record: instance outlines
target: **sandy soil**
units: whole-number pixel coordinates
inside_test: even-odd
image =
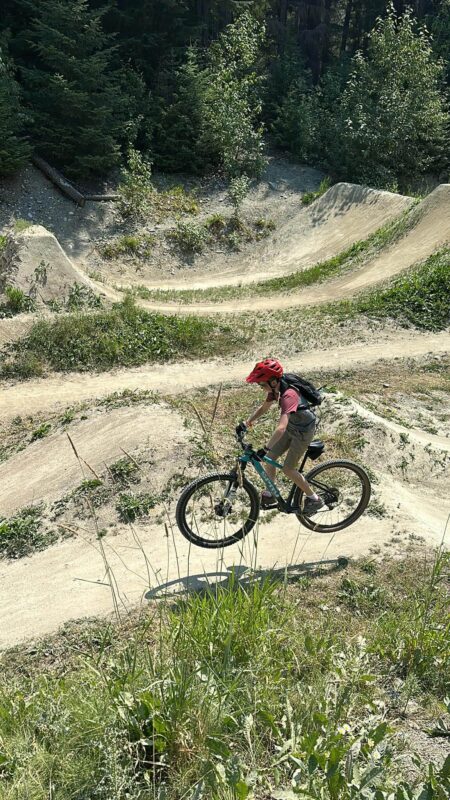
[[[197,388],[223,382],[241,382],[248,372],[248,362],[216,361],[198,361],[146,366],[134,369],[120,370],[99,374],[79,373],[65,373],[5,386],[2,393],[0,408],[0,419],[4,420],[20,414],[32,414],[44,409],[56,409],[81,401],[128,389],[146,389],[170,393],[182,393],[191,388]],[[290,368],[303,371],[338,368],[353,365],[373,363],[381,358],[390,359],[422,356],[428,353],[447,353],[450,349],[450,334],[446,332],[434,334],[408,333],[401,334],[387,342],[363,346],[359,345],[305,353],[290,358]]]
[[[378,516],[366,515],[349,529],[331,538],[309,533],[291,517],[277,518],[260,526],[256,536],[220,554],[190,547],[173,528],[173,508],[169,512],[169,528],[156,519],[132,528],[118,525],[99,541],[91,529],[21,561],[0,562],[0,647],[7,647],[26,638],[47,634],[69,619],[111,611],[112,591],[122,612],[151,595],[203,585],[207,576],[221,581],[233,566],[240,570],[282,568],[300,570],[308,563],[384,550],[402,553],[411,534],[435,545],[441,541],[450,507],[445,495],[450,441],[443,430],[433,434],[417,425],[406,428],[394,419],[384,420],[371,410],[350,400],[328,425],[357,419],[365,438],[360,458],[377,472],[376,498],[381,510]],[[279,223],[274,237],[241,254],[205,256],[188,273],[189,287],[204,286],[288,273],[330,256],[379,227],[411,204],[410,198],[339,184],[310,209],[299,208],[300,193],[317,187],[321,174],[304,168],[272,163],[265,177],[247,201],[249,214],[267,214]],[[104,374],[57,374],[48,378],[4,385],[0,402],[0,421],[10,421],[15,417],[62,410],[68,406],[126,390],[152,389],[162,397],[220,383],[241,383],[248,370],[248,361],[219,360],[115,370]],[[154,471],[164,482],[176,468],[188,440],[180,416],[163,406],[121,407],[74,423],[69,431],[82,457],[96,469],[119,458],[122,451],[145,447],[154,451]],[[55,192],[35,170],[27,170],[0,206],[0,224],[8,224],[15,215],[52,227],[78,269],[92,267],[94,242],[99,235],[107,238],[118,230],[114,209],[107,204],[79,210]],[[277,297],[277,306],[323,302],[347,296],[395,273],[434,251],[449,238],[450,187],[441,186],[422,202],[414,229],[360,270],[298,295]],[[0,514],[9,514],[30,502],[52,502],[78,485],[84,476],[61,428],[0,464]],[[442,354],[450,351],[450,333],[421,334],[416,331],[389,330],[381,341],[354,340],[351,344],[289,355],[289,367],[306,372],[372,365],[379,360]],[[26,315],[0,323],[0,343],[24,335],[37,315]],[[174,263],[171,255],[149,268],[147,279],[166,283]],[[202,214],[211,213],[224,204],[224,188],[219,186],[202,199]],[[266,298],[247,304],[211,305],[208,311],[266,308]],[[112,301],[119,296],[111,286],[97,286]]]
[[[9,516],[22,507],[43,502],[50,503],[80,484],[84,478],[91,478],[108,464],[124,457],[124,450],[131,453],[139,446],[147,450],[153,457],[155,474],[168,478],[165,464],[186,441],[186,435],[181,417],[172,410],[159,406],[145,406],[137,408],[130,407],[114,409],[107,414],[97,414],[70,427],[70,438],[84,462],[77,461],[66,432],[60,429],[44,439],[33,442],[23,452],[19,452],[0,465],[0,515]]]

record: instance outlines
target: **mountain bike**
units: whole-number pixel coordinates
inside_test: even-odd
[[[244,441],[245,432],[236,432],[236,437],[244,453],[238,456],[234,469],[223,473],[215,472],[196,479],[184,489],[177,503],[176,520],[181,533],[192,543],[205,548],[219,548],[231,545],[241,540],[252,530],[260,515],[260,497],[258,489],[243,474],[249,465],[254,468],[276,501],[268,507],[287,514],[295,514],[300,523],[309,529],[321,533],[330,533],[342,530],[352,524],[363,514],[370,500],[371,488],[369,477],[363,467],[349,460],[338,459],[318,464],[305,475],[306,480],[324,502],[324,506],[312,516],[306,516],[303,512],[304,495],[300,488],[293,484],[286,499],[282,497],[280,490],[264,471],[262,461],[281,469],[281,464],[267,456],[260,457],[249,442]],[[325,449],[324,443],[318,439],[309,445],[299,469],[302,473],[307,459],[314,461],[322,455]]]

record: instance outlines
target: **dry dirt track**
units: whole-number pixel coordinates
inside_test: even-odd
[[[376,230],[396,217],[411,206],[413,198],[348,183],[337,183],[310,206],[302,207],[299,196],[298,210],[279,226],[271,237],[255,245],[251,253],[236,254],[233,266],[223,266],[219,256],[215,255],[212,267],[208,272],[192,267],[180,278],[145,283],[150,288],[192,289],[228,285],[244,284],[291,273],[311,266],[327,259],[346,249],[355,242],[365,239]]]
[[[366,515],[348,529],[333,536],[309,533],[291,516],[276,519],[259,527],[257,548],[252,534],[240,545],[236,545],[224,551],[206,551],[190,546],[175,528],[166,539],[163,525],[137,525],[134,530],[123,528],[115,535],[106,537],[99,542],[88,535],[64,541],[30,558],[8,563],[0,562],[0,649],[14,645],[25,639],[52,633],[67,620],[109,613],[112,609],[112,597],[106,566],[111,570],[110,577],[122,612],[151,596],[191,588],[226,579],[233,567],[245,576],[249,569],[302,571],[310,564],[344,555],[355,557],[368,553],[371,547],[382,548],[389,540],[394,530],[402,537],[389,546],[391,554],[404,550],[411,530],[434,546],[441,540],[450,506],[426,495],[411,491],[402,484],[389,478],[382,487],[384,499],[395,508],[395,528],[390,519],[376,519]]]
[[[189,389],[203,387],[222,382],[241,382],[248,373],[248,361],[242,363],[218,361],[193,361],[163,365],[154,365],[131,369],[95,374],[68,373],[47,378],[31,380],[5,387],[1,393],[0,406],[0,420],[7,420],[17,415],[34,414],[40,411],[62,408],[74,403],[126,390],[152,390],[161,394],[161,400],[167,394],[184,392]],[[382,358],[390,359],[397,358],[419,357],[429,353],[442,354],[450,351],[450,333],[429,334],[408,332],[385,342],[372,345],[359,345],[305,353],[289,360],[290,368],[306,371],[311,370],[327,370],[372,363]]]
[[[450,241],[450,184],[442,184],[423,201],[417,210],[418,220],[412,229],[394,245],[385,249],[369,263],[346,275],[298,292],[241,299],[235,298],[231,302],[182,304],[141,301],[144,307],[160,311],[169,312],[204,314],[229,314],[247,311],[271,310],[292,307],[324,304],[351,297],[362,290],[388,279],[427,257]],[[266,278],[281,274],[276,261],[265,274]],[[202,288],[215,285],[215,281],[206,279]],[[302,266],[309,266],[310,262],[302,260]],[[193,288],[189,280],[189,289]]]
[[[225,579],[233,565],[244,573],[250,568],[294,567],[308,561],[367,553],[370,545],[384,546],[395,528],[421,535],[434,544],[441,539],[449,507],[429,490],[418,491],[386,475],[381,482],[382,497],[395,511],[395,521],[365,516],[352,527],[332,539],[308,532],[289,516],[260,527],[257,550],[252,537],[222,554],[191,548],[176,530],[167,540],[162,525],[137,526],[138,540],[128,527],[99,542],[82,535],[18,562],[0,562],[0,647],[7,647],[29,637],[47,634],[69,619],[108,612],[112,607],[111,590],[104,560],[106,556],[120,605],[124,610],[139,601],[152,588],[171,583],[170,589],[205,582],[205,573]],[[229,271],[211,279],[205,276],[200,286],[223,285],[288,273],[309,265],[330,256],[368,234],[409,206],[411,199],[354,187],[351,191],[338,184],[308,211],[310,222],[300,231],[292,230],[292,220],[280,232],[274,247],[268,242],[265,261],[244,262],[245,274]],[[127,390],[153,389],[164,401],[164,395],[220,383],[240,383],[248,370],[248,363],[200,362],[153,366],[98,374],[67,374],[5,386],[0,397],[0,420],[5,421],[17,416],[66,408],[72,404]],[[437,249],[449,236],[450,186],[440,187],[424,201],[417,225],[393,247],[360,271],[306,293],[277,298],[276,306],[322,302],[347,296],[403,269]],[[34,444],[1,465],[0,515],[39,498],[50,500],[79,481],[79,467],[62,434]],[[95,464],[115,458],[123,441],[129,447],[141,439],[143,430],[158,447],[168,429],[178,434],[165,440],[164,459],[173,461],[183,435],[164,410],[132,409],[116,409],[96,425],[95,418],[73,427],[74,438],[82,456]],[[303,371],[335,369],[373,363],[381,358],[394,359],[450,352],[450,334],[422,334],[404,331],[386,342],[304,353],[289,359],[289,367]],[[5,341],[19,329],[23,335],[32,318],[4,321]],[[448,451],[448,441],[413,431],[418,447],[433,439],[434,446]],[[112,299],[119,298],[112,288],[97,287]],[[385,423],[394,436],[401,432],[401,425]],[[207,311],[226,312],[227,305],[212,305]],[[248,305],[253,310],[264,307],[259,300]],[[232,303],[229,312],[246,307]],[[178,309],[168,304],[166,310],[172,313]],[[371,419],[371,412],[356,410]],[[194,272],[188,286],[193,289]],[[207,309],[197,306],[199,314]]]
[[[166,471],[165,464],[187,439],[181,417],[171,409],[158,406],[111,409],[108,413],[100,413],[70,426],[70,437],[76,449],[91,469],[77,461],[65,431],[60,429],[44,439],[33,442],[23,451],[12,456],[0,465],[0,516],[10,516],[24,506],[42,502],[51,503],[80,484],[83,479],[104,470],[105,466],[124,456],[124,450],[131,452],[141,445],[152,457],[154,470],[163,482]]]

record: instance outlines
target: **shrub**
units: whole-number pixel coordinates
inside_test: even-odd
[[[247,175],[243,174],[230,179],[228,190],[228,196],[234,208],[234,214],[237,218],[243,201],[248,193],[250,185],[250,181]]]
[[[115,239],[107,244],[102,246],[100,250],[103,256],[109,259],[116,258],[121,255],[138,256],[145,257],[149,255],[156,242],[156,237],[153,235],[145,235],[141,236],[133,235],[125,235]]]
[[[128,458],[122,458],[109,466],[109,470],[114,480],[120,484],[127,485],[130,483],[136,483],[140,481],[139,472],[139,468],[135,462]]]
[[[200,253],[204,250],[208,241],[208,233],[204,226],[189,222],[180,221],[177,225],[176,229],[170,232],[169,236],[175,241],[179,248],[189,254]]]
[[[4,312],[14,314],[30,311],[34,309],[34,300],[28,295],[27,295],[19,288],[11,286],[6,286],[5,293],[8,301],[4,307]]]
[[[122,177],[118,189],[119,200],[118,205],[120,211],[123,216],[135,219],[144,219],[149,213],[151,205],[151,199],[152,195],[155,190],[151,181],[151,163],[148,159],[144,158],[140,152],[132,147],[129,148],[127,160],[127,165],[122,170]]]

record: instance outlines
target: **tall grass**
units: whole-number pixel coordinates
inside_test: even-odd
[[[445,664],[438,665],[446,632],[437,625],[439,610],[447,595],[443,578],[448,572],[448,559],[441,551],[433,564],[397,562],[370,571],[370,582],[393,585],[386,605],[387,592],[378,594],[379,615],[368,614],[363,606],[355,614],[354,599],[347,606],[339,573],[333,583],[279,584],[273,577],[250,577],[244,583],[232,574],[227,585],[209,587],[202,593],[153,606],[144,620],[113,635],[106,623],[89,653],[71,657],[71,662],[59,671],[22,677],[6,672],[0,692],[0,798],[33,800],[94,798],[103,800],[196,799],[269,798],[277,787],[290,787],[296,795],[314,800],[410,800],[422,791],[407,783],[400,761],[393,757],[398,746],[387,723],[389,687],[396,660],[389,648],[395,634],[399,643],[414,628],[417,641],[423,641],[423,613],[437,634],[429,640],[430,656],[419,668],[438,698],[446,688],[444,682],[428,681],[437,670],[444,674]],[[422,772],[423,797],[442,800],[449,788],[450,758],[441,772]],[[359,584],[369,577],[363,564],[353,570],[354,583]],[[415,659],[405,662],[403,678],[417,671]],[[416,594],[417,580],[426,584],[423,594]],[[421,611],[406,617],[407,607]]]

